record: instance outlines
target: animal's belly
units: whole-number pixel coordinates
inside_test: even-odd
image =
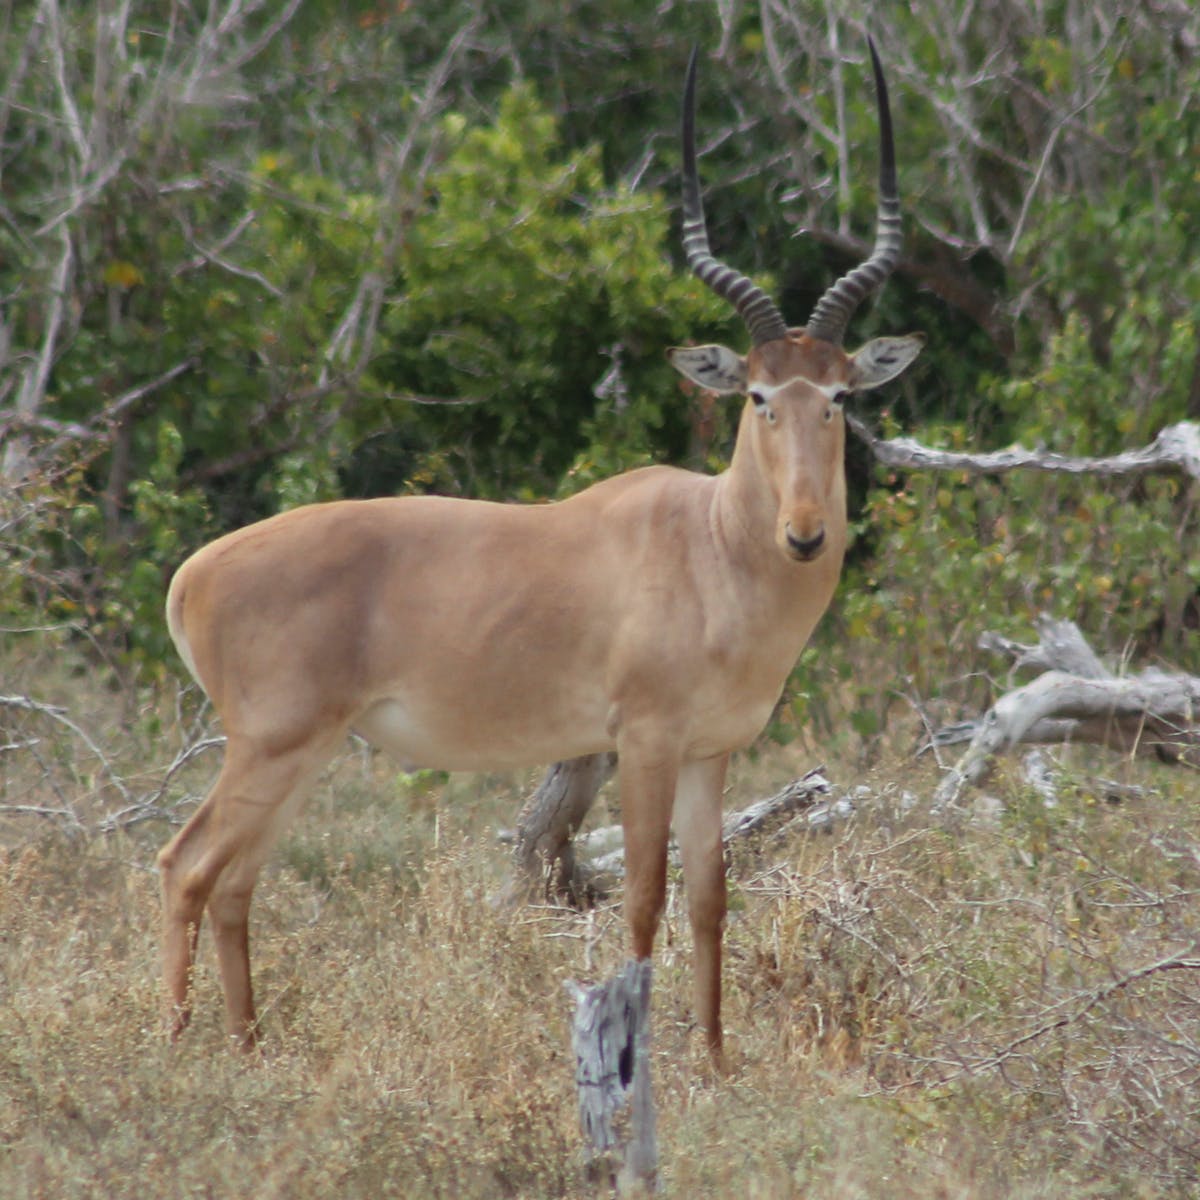
[[[399,697],[379,700],[353,723],[353,731],[409,769],[421,768],[476,771],[534,766],[614,748],[601,720],[583,717],[573,722],[540,720],[524,715],[518,706],[503,714],[482,714],[467,701],[451,716],[424,712]]]

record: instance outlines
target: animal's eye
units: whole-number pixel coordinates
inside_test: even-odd
[[[749,397],[755,408],[756,413],[764,418],[768,424],[772,425],[776,424],[776,415],[774,411],[769,405],[765,396],[758,390],[751,389],[748,393]]]

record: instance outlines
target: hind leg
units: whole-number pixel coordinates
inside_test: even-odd
[[[169,1025],[173,1040],[187,1027],[191,1013],[190,989],[198,935],[204,909],[209,908],[225,997],[227,1029],[246,1050],[254,1045],[255,1016],[250,975],[248,940],[248,914],[252,890],[260,867],[289,818],[340,741],[340,734],[280,751],[269,751],[245,738],[230,737],[221,773],[205,801],[159,856],[162,897],[162,945],[164,984],[170,1006]]]

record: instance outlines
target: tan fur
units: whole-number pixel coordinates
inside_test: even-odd
[[[697,943],[697,1017],[715,1054],[720,1054],[720,945],[726,895],[720,835],[721,794],[728,754],[756,738],[837,583],[845,545],[844,423],[825,386],[851,369],[843,351],[796,336],[750,354],[747,383],[773,386],[769,417],[746,404],[730,469],[716,478],[658,466],[612,478],[560,503],[524,507],[426,496],[336,503],[297,509],[225,536],[200,550],[181,567],[170,589],[167,621],[182,657],[210,697],[229,738],[224,766],[208,798],[160,856],[164,909],[164,968],[176,1034],[189,1020],[188,984],[202,912],[209,911],[223,978],[229,1032],[248,1048],[255,1038],[246,919],[257,872],[281,828],[351,729],[412,765],[451,769],[529,765],[616,748],[627,849],[626,913],[634,955],[649,956],[664,900],[668,830],[674,814]],[[788,536],[823,539],[810,561],[800,561]]]

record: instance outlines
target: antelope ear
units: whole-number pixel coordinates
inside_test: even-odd
[[[893,379],[915,360],[925,344],[925,334],[916,333],[899,337],[881,337],[867,343],[851,355],[850,389],[856,391],[873,389]]]
[[[667,352],[667,356],[672,365],[685,377],[705,389],[723,394],[737,393],[745,394],[747,380],[747,367],[745,359],[726,347],[714,344],[702,346],[670,348]]]

